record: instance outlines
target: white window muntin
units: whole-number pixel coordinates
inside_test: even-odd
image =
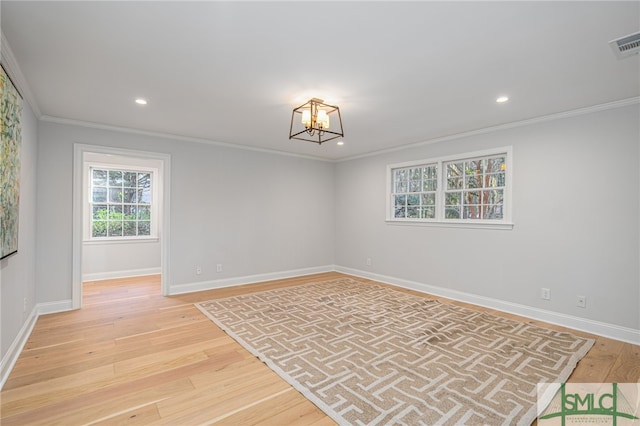
[[[87,241],[105,241],[103,242],[122,240],[145,240],[158,238],[158,207],[157,203],[158,197],[157,185],[158,173],[158,169],[153,167],[148,167],[136,165],[127,165],[95,162],[91,162],[86,164],[87,188],[87,202],[85,205],[86,211],[85,216],[88,220],[85,221],[86,228],[85,233]],[[137,203],[141,205],[146,205],[150,207],[150,226],[148,235],[124,236],[93,236],[93,224],[94,204],[106,204],[93,201],[93,175],[92,170],[98,170],[117,171],[141,173],[147,173],[151,175],[151,198],[148,203]]]
[[[437,164],[433,164],[421,164],[393,169],[391,179],[393,183],[392,192],[392,217],[399,219],[436,219],[436,199],[438,184]]]
[[[477,225],[481,227],[496,225],[507,225],[511,228],[512,211],[511,206],[511,185],[513,164],[511,147],[504,147],[496,149],[472,152],[456,155],[387,165],[387,199],[386,218],[388,222],[442,225]],[[434,166],[437,171],[437,188],[435,192],[436,213],[434,218],[412,217],[395,217],[396,196],[398,192],[394,186],[394,173],[399,170],[416,168]],[[491,188],[482,188],[483,194],[471,194],[464,206],[461,201],[460,212],[462,217],[455,218],[451,214],[447,218],[446,209],[447,193],[451,194],[457,191],[447,186],[447,165],[497,158],[502,156],[505,161],[493,163],[501,167],[500,172],[483,170],[482,179],[490,178]],[[463,193],[465,195],[477,188],[470,188],[468,184]],[[475,208],[476,218],[469,217]],[[464,207],[467,207],[468,215],[464,218]],[[487,213],[493,214],[491,218],[482,216]],[[496,199],[501,199],[501,203],[493,203]],[[479,203],[473,203],[474,198],[479,199]],[[472,177],[463,175],[462,179]]]

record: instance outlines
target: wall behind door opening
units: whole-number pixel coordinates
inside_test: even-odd
[[[91,165],[136,170],[140,169],[153,170],[154,175],[153,184],[153,195],[152,205],[156,207],[161,204],[162,191],[161,160],[153,159],[130,157],[99,153],[85,152],[83,158],[83,228],[82,281],[88,281],[146,275],[157,274],[161,273],[161,252],[160,235],[142,240],[91,240],[89,222],[91,213],[88,204],[90,176],[89,169]],[[157,222],[157,229],[162,229],[161,216],[156,210],[154,215]]]

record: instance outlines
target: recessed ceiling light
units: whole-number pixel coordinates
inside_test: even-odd
[[[501,96],[496,99],[497,104],[498,103],[503,103],[508,101],[510,99],[506,96]]]
[[[135,101],[137,104],[142,105],[147,105],[147,103],[148,103],[146,99],[141,98],[137,98]]]
[[[342,141],[338,141],[337,144],[338,146],[342,146],[344,145],[344,141],[340,140]]]

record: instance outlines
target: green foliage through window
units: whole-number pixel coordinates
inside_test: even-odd
[[[152,172],[148,172],[91,168],[90,172],[91,180],[91,235],[95,238],[124,237],[147,237],[151,235]]]

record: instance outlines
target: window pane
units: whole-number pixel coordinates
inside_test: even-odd
[[[124,186],[127,187],[136,187],[137,185],[137,173],[133,172],[124,172],[123,176],[124,182]]]
[[[427,219],[431,219],[435,218],[435,207],[421,207],[421,212],[420,217],[423,218]]]
[[[123,191],[123,202],[126,203],[136,203],[137,197],[137,193],[136,189],[132,188],[125,188]]]
[[[458,189],[462,189],[462,187],[463,179],[459,177],[455,178],[448,178],[447,181],[447,189],[450,190]]]
[[[151,186],[151,174],[149,173],[138,173],[138,187],[143,188],[150,188]]]
[[[411,180],[409,184],[409,192],[420,192],[422,184],[421,181],[415,181]]]
[[[410,206],[416,206],[420,204],[420,196],[418,195],[411,195],[407,196],[407,205]]]
[[[435,191],[437,188],[437,180],[433,179],[428,179],[430,180],[424,180],[423,183],[423,191]]]
[[[484,217],[486,219],[503,219],[503,212],[502,205],[492,205],[488,206],[485,206],[485,210]]]
[[[99,170],[93,169],[92,172],[92,184],[95,186],[106,186],[107,182],[107,171],[105,170]]]
[[[146,206],[139,206],[137,210],[138,210],[138,219],[141,220],[150,220],[150,207]]]
[[[113,236],[122,236],[122,222],[110,222],[112,221],[108,222],[108,236],[112,237]]]
[[[404,207],[399,207],[397,205],[394,211],[394,217],[398,218],[402,218],[406,217],[406,208]]]
[[[126,205],[124,206],[123,207],[123,219],[126,220],[136,220],[137,218],[137,210],[136,206],[132,206]]]
[[[108,215],[108,209],[107,205],[93,205],[93,209],[92,218],[95,220],[106,220]]]
[[[138,203],[146,204],[150,204],[151,202],[151,193],[150,188],[146,188],[144,189],[139,189],[138,192]]]
[[[404,206],[406,203],[406,195],[396,195],[395,198],[395,205],[398,206]]]
[[[451,163],[447,164],[447,178],[452,178],[457,177],[462,175],[462,171],[464,166],[464,163],[460,162],[461,163]]]
[[[422,177],[422,169],[420,168],[413,168],[409,170],[410,179],[420,181]]]
[[[484,170],[483,165],[483,160],[473,160],[466,163],[465,172],[465,174],[469,175],[474,174],[482,174]]]
[[[485,206],[485,210],[483,218],[486,219],[503,219],[503,206],[501,205],[487,205],[489,206]]]
[[[407,210],[407,218],[419,218],[419,207],[408,207]]]
[[[141,236],[149,236],[150,234],[150,222],[148,221],[142,221],[138,222],[138,235]]]
[[[107,235],[107,222],[105,221],[94,221],[93,223],[92,232],[92,236],[95,237],[106,237]]]
[[[109,206],[109,220],[112,221],[121,221],[122,219],[122,206],[120,205],[113,205]]]
[[[435,166],[428,166],[423,168],[423,179],[426,180],[436,180],[437,178],[437,167]]]
[[[135,221],[124,221],[123,224],[123,236],[136,236],[136,230],[137,226]]]
[[[109,202],[112,203],[122,203],[123,199],[123,190],[118,188],[109,188]]]
[[[445,204],[448,205],[459,205],[461,201],[461,193],[457,192],[452,192],[450,193],[446,193],[445,198]]]
[[[486,173],[489,173],[501,171],[504,172],[506,169],[505,157],[496,157],[496,158],[492,158],[488,159],[485,160],[486,164],[485,169]]]
[[[460,207],[458,206],[447,206],[445,209],[445,218],[450,219],[459,219],[460,217]]]
[[[478,191],[472,191],[474,192],[468,191],[470,192],[465,192],[464,200],[464,204],[480,204],[481,202],[481,193]]]
[[[109,170],[109,186],[122,186],[123,180],[123,175],[122,171],[115,171],[111,170],[110,172]]]
[[[463,218],[466,219],[480,219],[481,217],[481,207],[477,205],[466,205],[464,208],[464,214]]]
[[[501,189],[497,189],[499,190],[492,190],[484,191],[484,198],[483,203],[486,204],[502,204],[503,202],[504,191]]]
[[[422,197],[422,203],[420,203],[424,206],[426,205],[430,206],[434,206],[435,204],[435,194],[423,194]]]
[[[487,175],[486,180],[486,187],[504,187],[505,185],[505,175],[504,171],[499,173],[491,174]]]
[[[467,176],[465,179],[465,188],[471,188],[469,189],[478,188],[482,188],[483,181],[482,180],[482,176],[474,175],[470,175],[472,176]]]
[[[106,202],[107,200],[107,189],[105,188],[93,188],[93,192],[92,197],[93,202]]]

